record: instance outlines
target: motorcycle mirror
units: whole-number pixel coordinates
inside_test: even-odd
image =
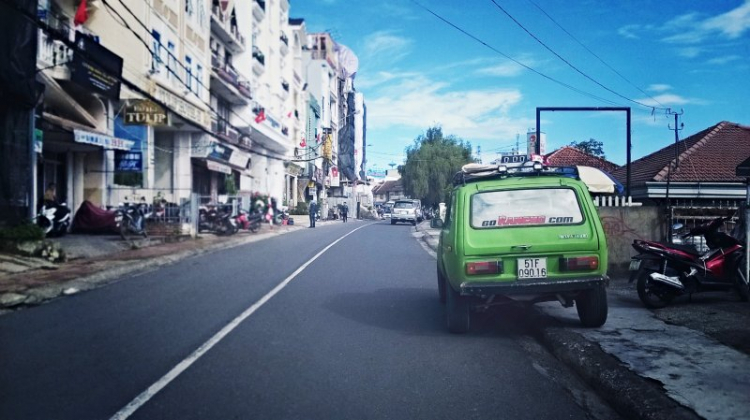
[[[684,224],[680,223],[674,223],[672,227],[673,230],[678,230],[683,228],[684,226]]]

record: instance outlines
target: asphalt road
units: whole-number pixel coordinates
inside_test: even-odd
[[[0,418],[5,419],[352,419],[462,418],[579,419],[588,417],[565,389],[548,378],[521,338],[523,319],[513,311],[477,317],[473,334],[457,336],[445,333],[443,309],[437,298],[434,260],[412,236],[413,226],[383,223],[355,222],[312,229],[190,259],[94,290],[0,317]]]

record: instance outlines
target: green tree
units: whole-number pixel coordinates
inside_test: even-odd
[[[464,164],[473,162],[470,143],[466,142],[452,135],[445,136],[439,126],[427,128],[425,133],[417,137],[412,145],[406,148],[407,159],[405,163],[398,168],[406,195],[410,197],[422,199],[423,206],[435,206],[441,202],[446,202],[452,185],[452,178]]]
[[[606,159],[604,150],[603,149],[603,143],[592,138],[586,141],[574,142],[570,142],[570,146],[587,153],[591,155]]]

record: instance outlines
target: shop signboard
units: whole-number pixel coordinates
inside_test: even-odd
[[[228,162],[232,165],[245,169],[247,168],[248,162],[250,156],[247,154],[238,150],[233,150],[230,157],[229,156]]]
[[[208,157],[214,159],[229,162],[232,154],[233,154],[233,149],[222,145],[218,143],[214,143],[213,146],[208,155]]]
[[[74,132],[74,138],[75,142],[95,145],[103,147],[106,149],[112,149],[129,151],[135,143],[134,141],[119,138],[107,135],[80,130],[75,129]]]
[[[339,187],[340,185],[340,174],[338,168],[339,167],[333,166],[330,169],[329,173],[330,181],[330,186],[333,187]]]
[[[34,149],[35,153],[42,153],[43,151],[43,130],[39,129],[34,129]]]
[[[71,80],[82,87],[90,89],[111,99],[118,100],[120,95],[120,78],[122,74],[123,59],[98,43],[94,38],[77,31],[75,38],[76,45],[83,54],[75,53],[72,62]]]
[[[232,173],[232,169],[227,165],[222,164],[214,161],[207,160],[206,162],[207,164],[207,168],[212,171],[223,173],[229,175],[233,174]]]
[[[129,125],[163,126],[168,125],[168,120],[166,111],[159,105],[149,100],[144,99],[128,101],[123,110],[124,124]]]
[[[118,172],[140,172],[143,170],[142,159],[142,152],[119,151],[115,151],[115,170]]]
[[[154,83],[151,90],[153,95],[156,100],[166,105],[170,110],[175,112],[180,117],[198,124],[210,130],[211,124],[211,119],[208,113],[193,105],[184,99],[172,93],[166,89]]]

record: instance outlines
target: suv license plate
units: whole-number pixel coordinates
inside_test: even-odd
[[[526,279],[547,278],[547,258],[517,258],[518,267],[517,271],[518,279]]]

